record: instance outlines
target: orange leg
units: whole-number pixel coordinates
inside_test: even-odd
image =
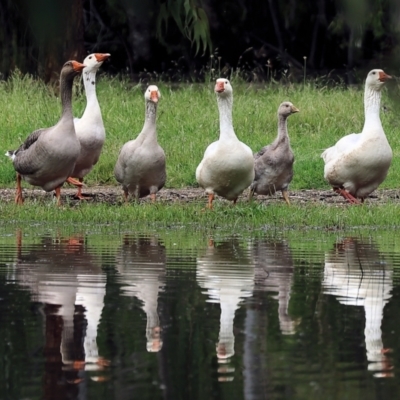
[[[123,189],[124,193],[124,197],[126,204],[128,201],[128,197],[129,193],[127,189]]]
[[[78,187],[82,187],[83,185],[82,181],[76,180],[75,178],[69,177],[68,177],[66,181],[66,182]]]
[[[57,206],[61,206],[61,186],[60,186],[56,188],[55,187],[55,192],[57,200]]]
[[[83,182],[83,178],[78,178],[79,181],[82,185],[80,186],[78,186],[76,197],[80,200],[85,200],[90,199],[90,197],[86,197],[82,195],[82,190]]]
[[[20,174],[18,172],[17,175],[17,186],[15,199],[15,203],[18,204],[22,205],[24,201],[23,202],[22,191],[21,182],[22,178]]]
[[[360,201],[357,199],[352,195],[344,189],[338,188],[334,188],[334,191],[342,196],[352,204],[360,204]]]
[[[150,196],[152,203],[155,203],[156,201],[156,195],[157,194],[154,193],[150,194]]]
[[[213,209],[213,206],[214,194],[209,194],[208,197],[208,201],[207,208],[212,209]]]

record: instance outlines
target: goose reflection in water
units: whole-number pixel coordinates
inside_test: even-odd
[[[147,343],[146,347],[148,352],[158,352],[162,347],[161,331],[158,312],[158,296],[165,286],[166,273],[165,269],[166,263],[166,254],[165,247],[159,243],[156,237],[147,238],[143,237],[136,238],[128,236],[125,236],[121,247],[116,257],[116,267],[120,275],[118,281],[122,286],[123,294],[129,296],[133,296],[141,300],[143,310],[146,314],[147,319],[146,332]]]
[[[294,271],[293,259],[290,247],[286,241],[257,240],[252,246],[255,265],[255,291],[277,292],[278,308],[279,323],[282,334],[286,335],[290,335],[295,333],[300,320],[291,318],[288,312],[290,298]]]
[[[335,245],[334,250],[329,252],[325,255],[325,264],[323,285],[325,294],[333,295],[337,297],[341,304],[357,306],[363,306],[365,313],[365,336],[366,352],[368,363],[368,370],[373,371],[375,377],[393,377],[392,366],[388,354],[391,351],[383,347],[381,327],[384,307],[391,297],[393,267],[387,264],[374,244],[353,238],[347,238]]]
[[[55,395],[54,390],[62,390],[61,378],[62,370],[67,371],[65,378],[69,383],[80,383],[83,379],[82,371],[94,370],[98,371],[109,365],[109,361],[99,356],[97,344],[97,331],[104,303],[105,287],[105,277],[101,268],[100,260],[90,252],[82,236],[74,236],[69,238],[57,237],[43,237],[39,244],[23,245],[21,231],[17,231],[17,260],[10,268],[9,273],[13,274],[14,282],[28,289],[32,294],[33,300],[42,304],[41,309],[44,315],[46,371],[46,385],[51,393],[50,398]],[[92,380],[105,380],[104,376],[92,376]]]
[[[197,268],[196,272],[198,285],[206,291],[202,292],[208,296],[207,302],[215,303],[219,303],[221,309],[219,339],[216,349],[217,356],[220,363],[228,363],[235,352],[234,347],[235,340],[234,335],[233,328],[235,312],[239,307],[240,302],[245,298],[251,297],[254,285],[254,265],[249,251],[243,246],[241,247],[239,241],[234,239],[215,244],[213,240],[209,240],[207,249],[200,254],[197,258]],[[226,366],[220,367],[219,373],[229,373],[234,371],[233,367]],[[234,379],[230,377],[221,375],[218,380],[222,381]]]

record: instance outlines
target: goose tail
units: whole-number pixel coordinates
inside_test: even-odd
[[[10,150],[6,152],[5,155],[10,158],[12,159],[10,160],[14,160],[15,156],[15,152],[14,150]]]

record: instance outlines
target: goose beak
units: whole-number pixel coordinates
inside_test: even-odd
[[[110,54],[108,53],[96,53],[94,54],[97,61],[98,62],[102,62],[106,60],[110,57]]]
[[[83,64],[76,61],[72,61],[72,64],[74,71],[79,72],[80,72],[87,66]]]
[[[379,74],[379,80],[382,82],[384,82],[388,80],[388,79],[392,79],[392,76],[389,75],[382,71],[380,71]]]
[[[300,111],[297,107],[293,106],[291,108],[292,113],[300,112]]]
[[[156,91],[151,91],[150,96],[150,100],[156,103],[158,102],[159,98],[158,92]]]
[[[215,86],[215,92],[220,93],[224,92],[225,88],[224,87],[224,82],[217,82]]]

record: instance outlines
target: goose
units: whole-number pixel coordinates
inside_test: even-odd
[[[87,56],[83,62],[86,66],[82,72],[87,102],[85,110],[81,118],[74,118],[75,131],[81,146],[81,151],[71,176],[77,178],[82,183],[84,178],[92,169],[99,159],[100,155],[105,139],[105,131],[101,111],[96,94],[96,75],[97,71],[104,61],[110,57],[110,53],[94,53]],[[81,192],[83,186],[79,185],[76,197],[81,200],[86,199]]]
[[[346,237],[325,254],[324,276],[322,282],[323,294],[335,296],[342,305],[357,307],[362,307],[365,315],[365,325],[364,329],[366,357],[368,362],[368,370],[373,372],[375,377],[393,377],[393,366],[389,354],[391,349],[384,347],[384,338],[381,327],[383,321],[385,305],[390,302],[393,291],[393,279],[394,271],[393,266],[380,251],[375,243],[361,239],[350,237]]]
[[[239,195],[251,184],[254,178],[254,163],[252,151],[249,147],[238,139],[234,131],[232,123],[233,89],[228,79],[220,78],[216,80],[215,90],[219,112],[220,130],[219,139],[208,146],[201,161],[196,170],[196,179],[199,184],[205,191],[208,196],[208,201],[207,208],[212,209],[215,194],[230,200],[235,204]]]
[[[293,170],[294,156],[290,144],[287,127],[287,118],[294,113],[300,112],[294,105],[287,101],[280,104],[278,111],[278,135],[273,143],[264,147],[258,152],[254,154],[255,166],[255,178],[250,188],[249,198],[251,199],[254,193],[266,195],[273,195],[277,190],[281,190],[284,199],[289,206],[288,187],[293,177]]]
[[[210,239],[206,248],[200,249],[196,261],[196,281],[202,290],[202,294],[207,295],[207,303],[219,303],[220,307],[220,323],[219,338],[216,348],[216,352],[219,362],[227,363],[231,360],[235,353],[234,347],[235,343],[234,325],[235,313],[239,309],[241,304],[245,299],[253,297],[255,271],[254,262],[250,252],[240,246],[237,239],[233,238],[216,244],[213,239]]]
[[[164,151],[157,141],[156,120],[157,105],[161,95],[158,87],[154,85],[149,85],[145,92],[145,121],[142,130],[136,139],[129,141],[122,146],[115,166],[114,173],[116,179],[122,186],[124,193],[125,201],[129,200],[127,195],[131,194],[137,199],[150,195],[152,202],[155,202],[157,192],[164,186],[166,179],[166,161]]]
[[[62,114],[57,124],[49,128],[39,129],[31,133],[20,147],[16,150],[10,150],[5,154],[12,159],[17,175],[17,187],[15,203],[22,204],[23,200],[21,184],[21,178],[32,185],[40,187],[47,192],[55,190],[58,205],[61,205],[60,190],[65,181],[78,186],[83,184],[70,176],[80,152],[80,145],[75,132],[72,111],[72,87],[74,77],[83,71],[85,65],[73,60],[66,62],[62,68],[60,76],[60,88],[62,108]]]
[[[135,297],[142,302],[142,309],[146,315],[146,350],[149,352],[157,352],[161,350],[163,345],[161,331],[161,327],[158,306],[158,299],[160,295],[164,290],[166,277],[166,268],[167,256],[165,247],[155,236],[147,237],[137,237],[125,236],[121,248],[117,253],[115,266],[118,273],[116,278],[121,287],[121,292],[124,296]]]
[[[388,172],[392,158],[392,151],[384,132],[380,118],[380,111],[381,91],[385,82],[392,78],[379,68],[369,71],[365,84],[364,102],[365,116],[365,123],[361,133],[353,133],[343,137],[333,146],[325,150],[321,156],[325,162],[324,176],[335,191],[346,199],[352,204],[357,204],[361,202],[383,182]]]

